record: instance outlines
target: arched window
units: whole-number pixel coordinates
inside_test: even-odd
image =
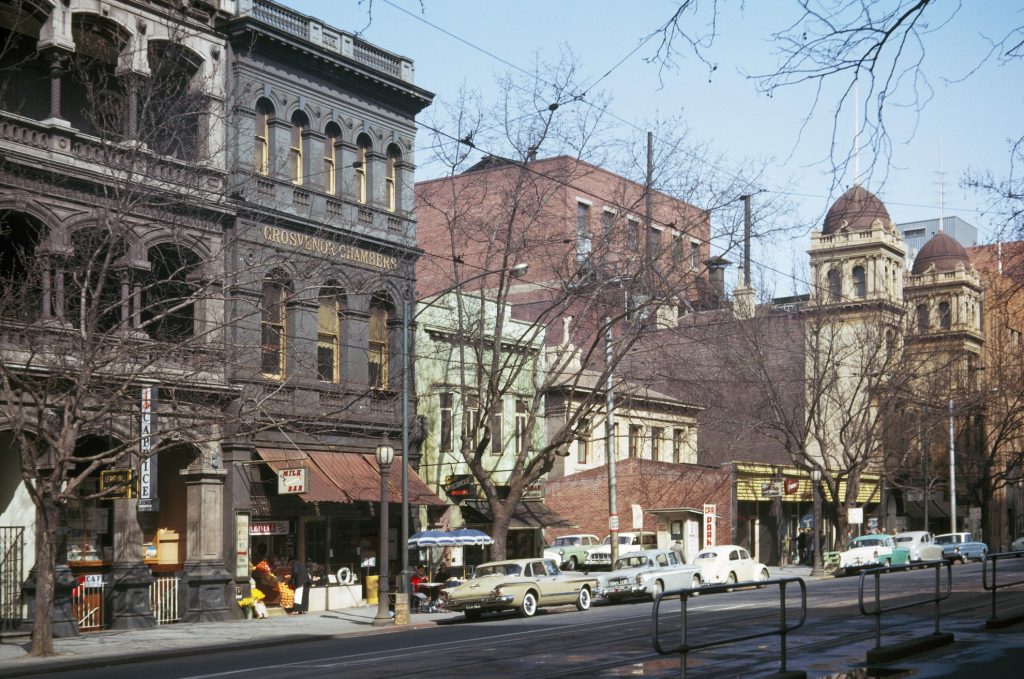
[[[155,40],[149,43],[148,58],[152,77],[147,86],[136,94],[142,123],[137,138],[159,154],[177,157],[182,160],[194,161],[199,159],[201,127],[205,122],[206,97],[194,87],[193,82],[202,65],[202,61],[196,53],[173,42]]]
[[[841,298],[841,285],[840,270],[833,268],[828,271],[827,276],[830,302],[838,302]]]
[[[132,115],[137,109],[126,86],[130,84],[130,78],[121,78],[121,60],[132,38],[119,24],[97,14],[77,13],[72,16],[72,34],[75,50],[64,64],[61,77],[61,111],[73,127],[86,134],[95,136],[107,141],[122,141],[134,131],[129,128],[135,125]]]
[[[387,170],[385,179],[386,185],[387,210],[394,213],[398,208],[398,167],[401,161],[401,153],[397,146],[392,145],[388,148],[387,161]]]
[[[319,381],[337,383],[341,381],[341,353],[342,319],[345,307],[345,292],[337,286],[326,286],[321,291],[319,298],[318,319],[317,354],[317,369]]]
[[[296,111],[292,116],[289,155],[289,172],[292,183],[301,186],[304,182],[304,166],[303,157],[304,135],[308,129],[308,119],[304,113]]]
[[[171,342],[181,341],[194,335],[195,299],[198,288],[193,275],[199,267],[199,259],[192,251],[172,244],[163,244],[150,249],[148,255],[151,266],[148,283],[144,289],[141,316],[142,329],[153,339]]]
[[[930,322],[928,305],[925,303],[917,304],[916,311],[918,331],[922,332],[927,331],[930,327]]]
[[[951,322],[950,303],[943,301],[938,304],[939,325],[942,330],[949,330],[951,327]]]
[[[63,301],[53,293],[54,284],[63,289],[63,277],[59,283],[55,280],[58,275],[52,264],[40,257],[38,251],[46,229],[45,225],[27,214],[4,211],[0,213],[0,289],[3,300],[0,304],[0,315],[28,322],[36,320],[40,316],[63,316]]]
[[[284,378],[286,363],[285,351],[286,333],[286,285],[280,277],[274,276],[265,280],[262,291],[261,314],[262,348],[261,368],[265,377]]]
[[[866,295],[866,278],[864,268],[860,266],[855,266],[852,271],[852,274],[854,290],[854,295],[858,298],[864,298]]]
[[[129,302],[130,279],[123,265],[127,257],[125,239],[116,237],[113,230],[98,228],[83,228],[72,235],[73,252],[66,266],[69,276],[66,287],[67,316],[74,327],[86,332],[110,332],[119,327],[127,327],[131,320]]]
[[[257,101],[254,137],[254,165],[258,174],[269,175],[270,171],[270,148],[269,121],[274,115],[273,105],[265,99]]]
[[[371,146],[371,141],[368,135],[362,134],[357,138],[357,158],[354,164],[356,187],[355,185],[357,203],[366,204],[368,200],[368,170],[369,154]]]
[[[371,302],[370,311],[368,339],[368,377],[370,386],[377,389],[385,389],[388,385],[388,323],[391,306],[389,298],[382,293],[374,296]]]
[[[337,176],[336,172],[337,164],[337,152],[336,148],[340,134],[340,129],[338,125],[332,122],[328,124],[325,130],[326,138],[324,144],[324,160],[323,164],[324,184],[325,192],[332,195],[336,193],[337,185]]]

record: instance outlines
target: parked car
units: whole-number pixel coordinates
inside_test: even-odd
[[[765,581],[770,577],[766,566],[752,559],[746,549],[736,545],[718,545],[700,550],[693,560],[693,565],[699,567],[702,584],[730,584],[740,582]]]
[[[455,588],[445,591],[445,607],[452,611],[463,611],[467,619],[476,620],[485,612],[508,610],[515,610],[521,617],[532,617],[539,608],[575,603],[577,610],[585,610],[590,607],[593,593],[597,585],[596,578],[577,573],[563,573],[558,567],[554,560],[533,558],[490,562],[477,566],[471,578]]]
[[[670,550],[651,549],[626,553],[617,560],[612,571],[598,575],[598,586],[594,593],[612,603],[629,598],[646,596],[655,599],[660,592],[689,588],[696,588],[702,584],[699,567],[686,565],[681,562],[676,554]]]
[[[618,532],[619,554],[640,549],[653,548],[657,547],[657,535],[652,532]],[[588,550],[584,564],[588,567],[611,567],[611,537],[609,534],[600,545]]]
[[[840,553],[836,575],[846,574],[870,567],[907,564],[910,560],[910,549],[903,547],[899,547],[892,536],[880,533],[858,536],[851,541],[847,549]]]
[[[936,535],[933,541],[943,547],[943,557],[953,563],[963,563],[970,559],[983,560],[987,554],[988,549],[986,544],[975,540],[973,534],[968,532],[958,532]]]
[[[933,535],[926,531],[908,531],[894,535],[896,546],[910,550],[910,562],[943,560],[943,549],[941,545],[935,545]]]
[[[1024,534],[1015,540],[1011,544],[1011,551],[1024,551]]]
[[[557,537],[552,544],[544,550],[543,558],[554,560],[560,567],[570,570],[576,570],[579,565],[584,563],[588,549],[601,545],[600,537],[590,534],[574,534]]]

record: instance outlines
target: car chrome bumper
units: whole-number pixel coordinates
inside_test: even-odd
[[[498,608],[506,607],[514,601],[514,596],[510,595],[504,595],[496,597],[484,597],[472,599],[463,599],[459,600],[449,599],[445,602],[445,608],[450,611],[455,611]]]

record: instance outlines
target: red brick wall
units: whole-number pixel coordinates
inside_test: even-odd
[[[616,464],[617,502],[621,531],[631,531],[631,504],[639,504],[644,511],[644,530],[656,531],[656,517],[645,512],[654,509],[690,507],[700,510],[705,503],[715,504],[719,516],[716,531],[718,544],[729,544],[732,540],[732,500],[731,475],[729,469],[696,465],[678,464],[639,459],[625,459]],[[576,523],[578,528],[549,530],[546,536],[549,540],[560,535],[575,533],[591,533],[603,538],[608,534],[608,483],[606,466],[548,481],[545,485],[545,502],[549,508]]]

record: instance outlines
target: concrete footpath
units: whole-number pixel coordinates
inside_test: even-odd
[[[449,612],[411,614],[409,625],[375,627],[371,624],[378,611],[376,605],[296,615],[277,615],[264,619],[238,620],[216,623],[169,624],[145,630],[89,632],[77,637],[54,639],[54,647],[58,655],[44,658],[29,657],[30,641],[28,637],[6,639],[0,645],[0,678],[35,675],[71,669],[83,669],[135,662],[143,658],[153,660],[200,654],[264,647],[271,641],[275,644],[369,634],[380,634],[436,625],[438,621],[462,616]]]

